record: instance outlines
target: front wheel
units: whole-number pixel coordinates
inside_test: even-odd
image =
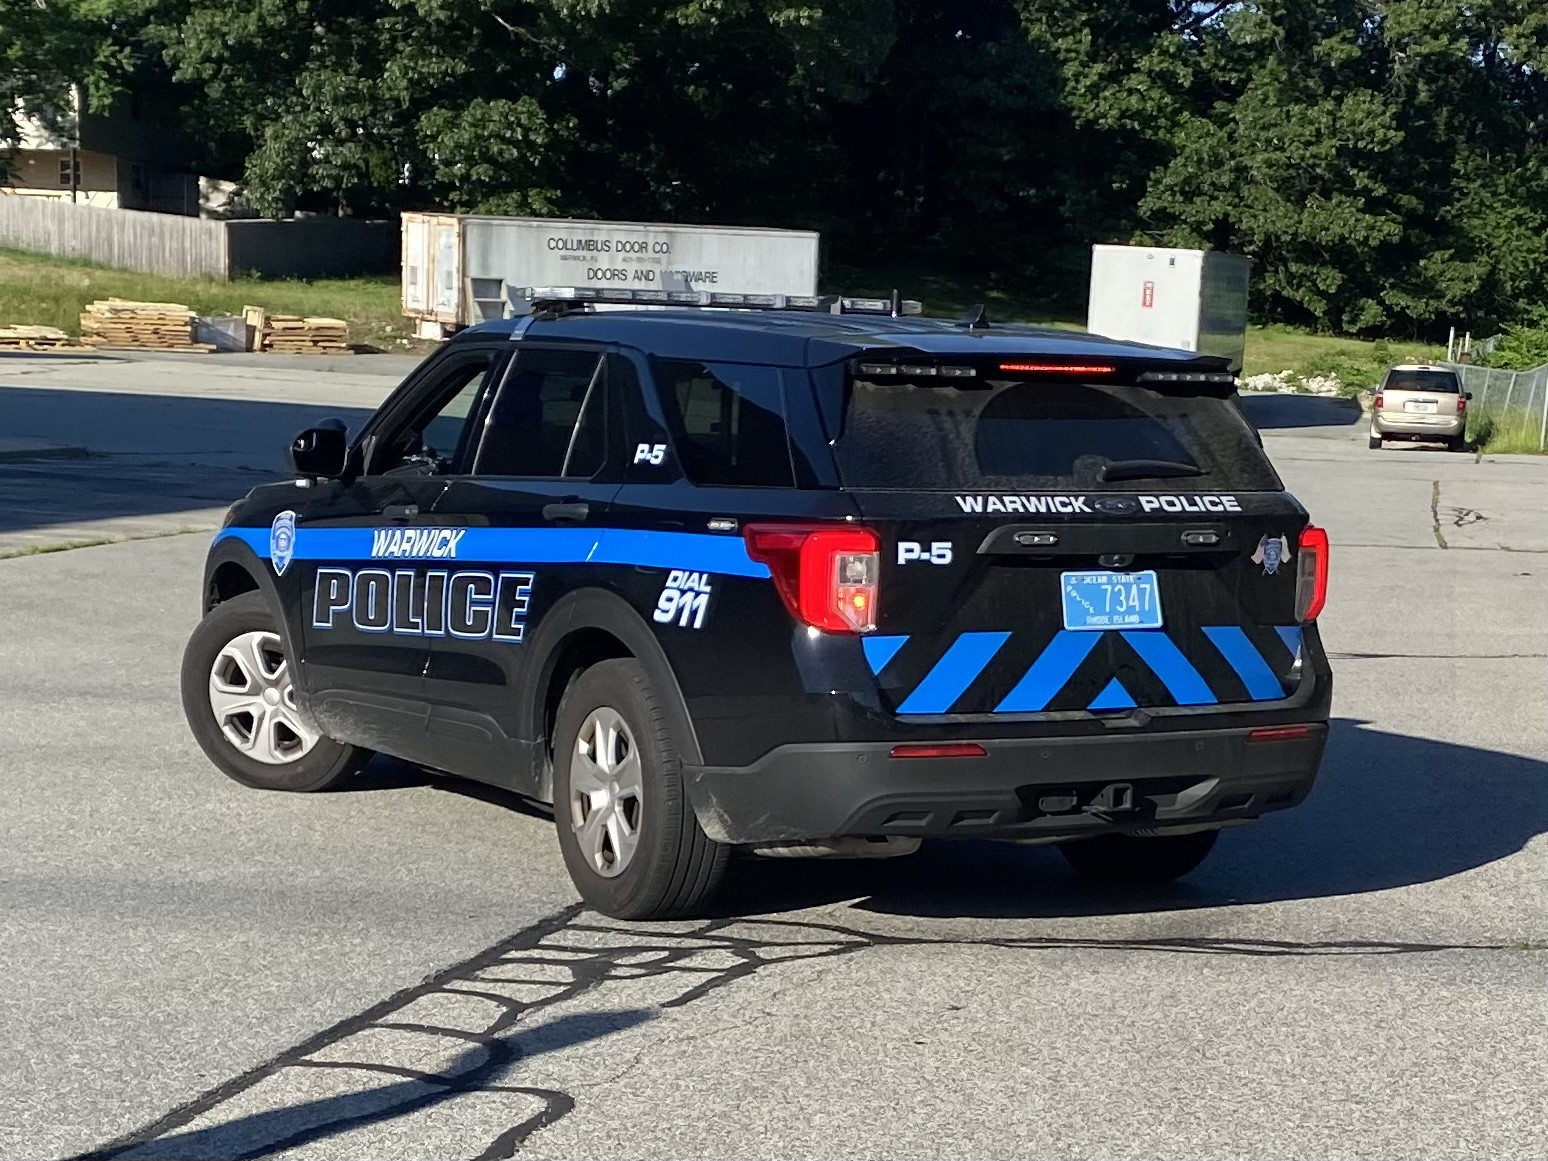
[[[370,754],[323,736],[296,704],[291,662],[285,653],[275,617],[262,594],[249,591],[213,608],[195,629],[185,649],[181,673],[182,702],[191,733],[210,760],[226,775],[248,787],[297,792],[325,791],[349,778],[363,766]]]
[[[731,849],[708,838],[700,827],[685,793],[678,745],[641,664],[632,658],[603,661],[585,670],[566,693],[559,707],[554,730],[554,812],[562,856],[577,890],[588,905],[614,918],[659,919],[695,915],[710,900],[725,872]]]
[[[1063,843],[1059,849],[1073,869],[1083,876],[1105,882],[1127,884],[1155,884],[1169,882],[1186,874],[1198,867],[1211,851],[1218,837],[1217,829],[1174,835],[1141,836],[1122,834],[1110,834]]]

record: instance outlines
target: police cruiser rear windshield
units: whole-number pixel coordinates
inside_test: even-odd
[[[1237,405],[1231,399],[1169,387],[1165,392],[1144,387],[1068,381],[974,380],[971,385],[887,382],[855,378],[848,389],[840,437],[833,443],[843,486],[853,489],[950,490],[973,488],[1008,491],[1070,488],[1125,491],[1277,491],[1283,488]]]

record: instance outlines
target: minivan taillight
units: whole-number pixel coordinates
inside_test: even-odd
[[[808,626],[830,632],[862,633],[876,629],[881,542],[875,533],[863,527],[810,526],[755,524],[746,526],[744,536],[750,558],[767,565],[777,590],[792,615]]]
[[[1373,406],[1375,410],[1381,410],[1384,405],[1384,397],[1382,392],[1377,392],[1373,401]]]
[[[1326,531],[1316,526],[1307,526],[1300,534],[1296,594],[1296,619],[1302,623],[1315,620],[1324,607],[1327,591],[1329,560],[1329,541]]]
[[[1466,413],[1467,407],[1467,400],[1464,394],[1459,393],[1457,396],[1456,407],[1457,414],[1461,415]]]

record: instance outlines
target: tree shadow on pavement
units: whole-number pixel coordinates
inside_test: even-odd
[[[768,914],[863,897],[866,911],[937,917],[1069,917],[1185,909],[1351,895],[1440,880],[1509,857],[1548,829],[1548,763],[1520,756],[1368,729],[1366,723],[1339,718],[1331,723],[1329,744],[1317,785],[1304,805],[1225,832],[1214,852],[1198,870],[1175,884],[1151,888],[1097,886],[1074,876],[1055,848],[967,840],[927,843],[915,856],[875,862],[749,860],[739,865],[721,905],[726,912]]]

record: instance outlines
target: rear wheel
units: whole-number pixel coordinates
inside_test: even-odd
[[[1218,837],[1217,829],[1176,835],[1143,836],[1112,834],[1060,844],[1060,850],[1071,867],[1083,876],[1105,882],[1135,884],[1168,882],[1187,874],[1199,866],[1211,851]]]
[[[305,792],[326,790],[348,779],[366,763],[369,753],[325,737],[297,707],[290,659],[286,656],[276,619],[262,594],[250,591],[224,602],[212,609],[195,629],[185,649],[181,673],[182,702],[190,730],[209,759],[230,778],[253,788]]]
[[[1448,450],[1455,452],[1467,451],[1467,442],[1465,436],[1458,436],[1447,439],[1446,443]]]
[[[604,914],[623,919],[660,919],[695,915],[708,903],[725,872],[731,848],[711,841],[700,827],[685,793],[679,747],[641,664],[632,658],[603,661],[585,670],[566,693],[558,710],[554,733],[554,809],[561,852],[575,886],[586,903]]]
[[[1373,433],[1369,436],[1368,443],[1368,447],[1372,450],[1382,449],[1383,441],[1381,437]]]

